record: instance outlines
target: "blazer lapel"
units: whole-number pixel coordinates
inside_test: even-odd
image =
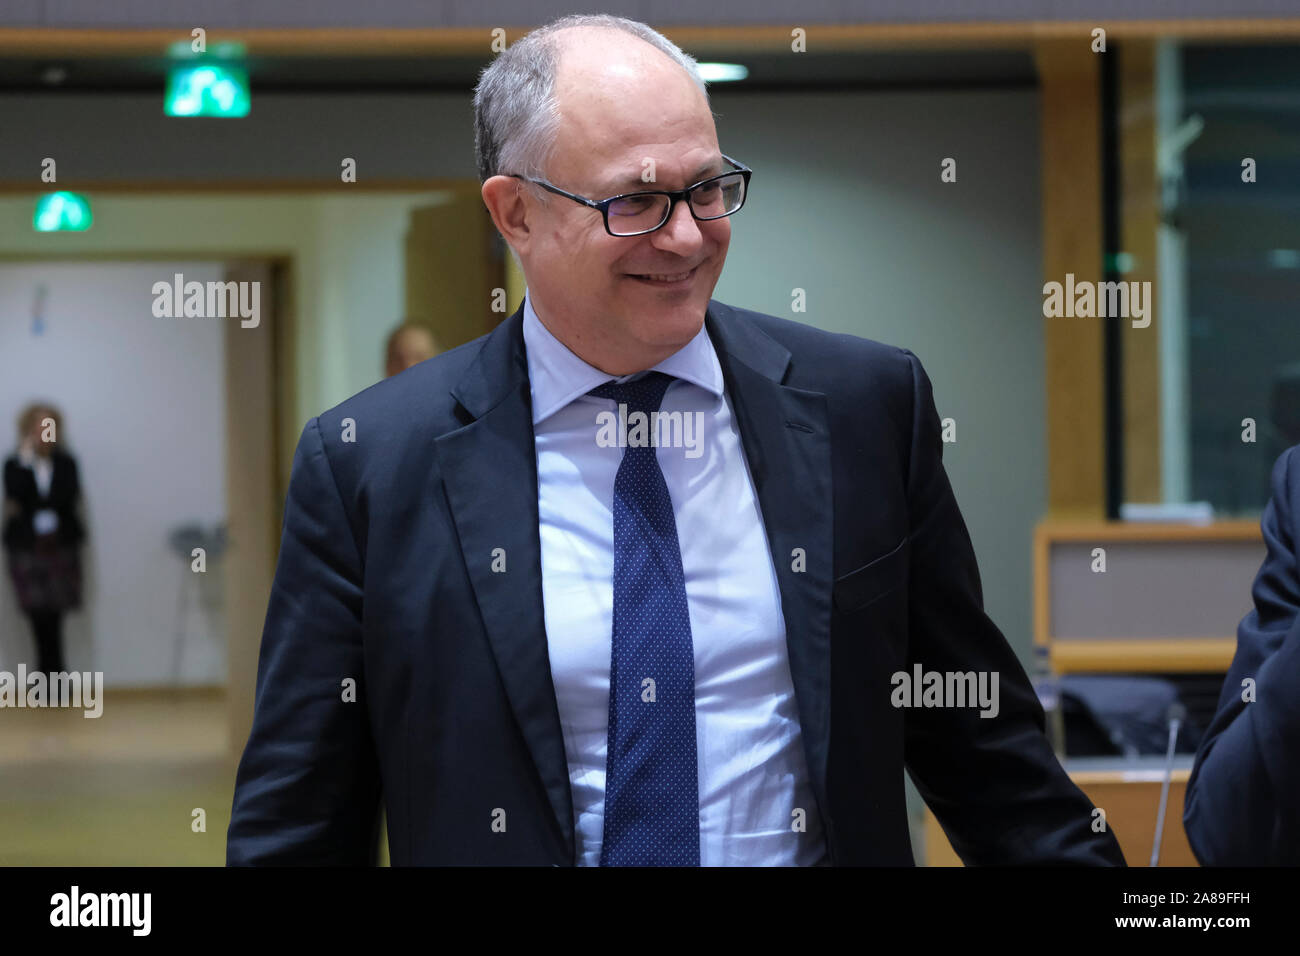
[[[531,400],[522,333],[522,307],[492,332],[452,393],[473,421],[435,440],[443,479],[470,580],[506,692],[551,804],[559,836],[571,860],[577,856],[567,761],[550,668],[543,609],[535,449],[531,415]],[[493,571],[494,557],[505,562],[505,571]]]
[[[711,300],[705,322],[723,370],[726,389],[736,415],[742,443],[756,489],[779,583],[790,665],[811,784],[828,828],[826,786],[830,725],[830,638],[833,573],[833,531],[830,439],[825,394],[782,384],[791,362],[790,352],[751,323],[744,322],[727,305]],[[797,552],[805,556],[806,570],[794,571]]]

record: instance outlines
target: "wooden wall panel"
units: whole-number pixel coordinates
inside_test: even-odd
[[[1125,43],[1119,51],[1119,120],[1121,243],[1132,269],[1119,277],[1125,281],[1151,282],[1150,325],[1136,329],[1130,321],[1121,323],[1121,377],[1123,396],[1123,476],[1124,500],[1132,502],[1161,502],[1161,420],[1159,340],[1161,324],[1155,319],[1159,293],[1157,259],[1157,232],[1160,220],[1160,185],[1156,169],[1155,46],[1153,41],[1142,40]]]
[[[1087,32],[1069,39],[1041,41],[1035,51],[1040,80],[1042,159],[1044,281],[1065,282],[1067,273],[1073,273],[1076,282],[1102,280],[1102,225],[1100,111],[1100,54],[1092,52]],[[1105,516],[1103,319],[1058,317],[1045,319],[1045,336],[1049,512],[1054,516]]]

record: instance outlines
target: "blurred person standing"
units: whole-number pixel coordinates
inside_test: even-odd
[[[3,473],[4,501],[3,541],[11,577],[23,612],[31,621],[37,653],[37,670],[46,673],[64,670],[61,628],[63,613],[82,606],[82,575],[79,549],[87,535],[79,512],[80,488],[76,459],[58,446],[63,426],[61,413],[50,404],[35,403],[24,408],[18,419],[18,446],[16,452],[5,460]]]
[[[437,354],[440,350],[431,330],[424,324],[413,321],[407,321],[400,325],[390,333],[386,346],[386,364],[385,377],[391,377]]]

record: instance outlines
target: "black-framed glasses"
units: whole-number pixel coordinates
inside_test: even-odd
[[[751,169],[723,154],[721,158],[737,170],[719,174],[677,191],[642,191],[627,193],[597,201],[564,190],[545,180],[535,179],[518,174],[506,174],[535,184],[545,189],[601,212],[607,234],[618,237],[638,236],[656,231],[670,220],[677,203],[685,200],[694,218],[701,221],[715,220],[732,215],[742,207],[747,195]]]

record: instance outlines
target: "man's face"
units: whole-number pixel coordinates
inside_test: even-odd
[[[529,236],[520,256],[538,317],[575,353],[610,374],[626,374],[649,367],[681,348],[697,334],[724,264],[730,238],[730,220],[696,221],[685,202],[677,204],[668,223],[653,233],[632,237],[609,236],[598,211],[549,193],[544,204],[529,195]],[[638,190],[680,189],[732,168],[722,161],[712,116],[702,94],[682,69],[651,47],[629,38],[628,43],[574,45],[564,53],[556,83],[562,121],[546,177],[558,187],[595,200]],[[671,282],[645,277],[687,275]]]

